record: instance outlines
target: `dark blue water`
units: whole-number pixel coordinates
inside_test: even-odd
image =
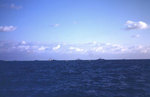
[[[150,97],[150,60],[120,60],[88,61],[82,61],[78,60],[79,61],[33,61],[12,62],[0,61],[0,97]]]

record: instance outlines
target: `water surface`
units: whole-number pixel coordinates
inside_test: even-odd
[[[103,60],[87,61],[78,60],[74,61],[0,61],[0,97],[150,97],[150,60]]]

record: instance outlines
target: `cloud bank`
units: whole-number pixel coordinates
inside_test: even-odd
[[[140,45],[130,46],[117,44],[109,43],[102,43],[96,42],[77,44],[70,44],[58,43],[60,44],[54,43],[47,43],[49,44],[41,43],[36,43],[23,41],[21,42],[14,42],[0,41],[0,59],[7,60],[37,60],[35,59],[42,60],[48,60],[49,58],[56,59],[66,59],[64,60],[76,59],[80,58],[81,59],[95,59],[99,58],[112,59],[117,59],[136,58],[150,58],[150,45],[146,46],[144,45]]]

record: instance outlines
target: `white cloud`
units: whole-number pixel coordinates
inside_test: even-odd
[[[69,47],[70,50],[76,50],[74,51],[80,52],[85,51],[83,49],[75,47]]]
[[[0,26],[0,32],[11,32],[16,30],[16,27],[12,26]]]
[[[60,45],[55,46],[57,47],[53,47],[53,50],[56,50],[60,48],[62,46]]]
[[[135,34],[137,35],[132,35],[132,38],[139,38],[140,36],[140,34]]]
[[[94,51],[99,52],[105,52],[104,48],[101,46],[99,47],[97,47],[93,48]]]
[[[25,45],[19,45],[18,48],[24,50],[28,50],[30,47],[31,46]]]
[[[52,24],[49,26],[53,27],[57,27],[61,25],[59,24]]]
[[[26,43],[27,45],[26,41],[22,41],[21,44],[25,45]]]
[[[22,7],[23,6],[19,6],[12,3],[11,5],[10,3],[10,8],[15,9],[21,9]]]
[[[47,47],[41,46],[42,47],[38,48],[39,51],[43,51],[46,50]]]
[[[128,20],[126,23],[126,28],[127,30],[140,29],[147,29],[148,28],[148,24],[142,21],[136,22]]]
[[[112,53],[110,54],[114,53],[112,54],[119,53],[123,53],[127,52],[128,49],[127,48],[123,46],[118,44],[104,43],[96,43],[98,44],[92,47],[92,51],[99,53]]]
[[[150,46],[148,46],[138,45],[135,49],[140,52],[146,54],[146,53],[150,53]]]

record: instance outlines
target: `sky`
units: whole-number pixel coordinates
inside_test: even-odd
[[[150,38],[149,40],[150,32],[150,15],[149,11],[150,7],[150,0],[0,0],[0,60],[43,60],[54,59],[58,60],[91,59],[96,59],[100,58],[109,59],[150,59]]]

